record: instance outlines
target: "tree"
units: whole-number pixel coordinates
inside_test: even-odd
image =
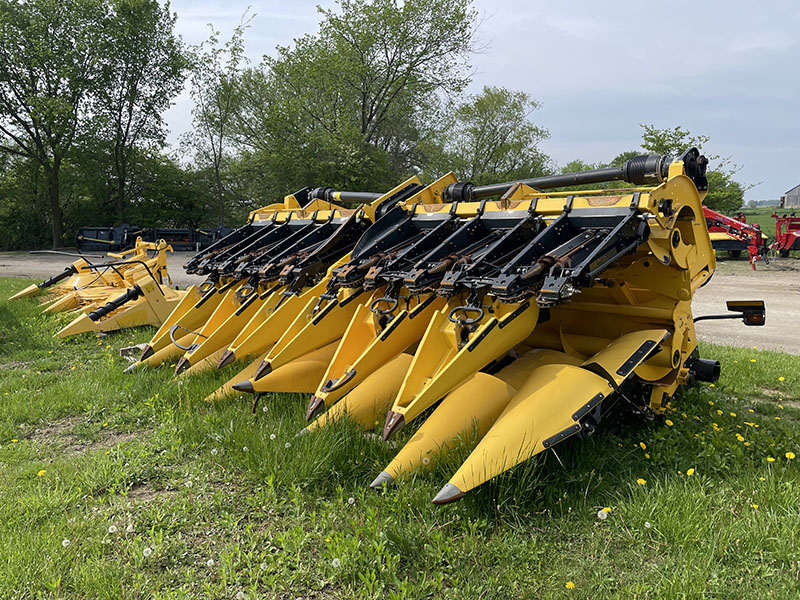
[[[117,224],[124,222],[127,203],[127,190],[134,151],[147,145],[162,147],[164,143],[164,124],[161,116],[182,88],[187,61],[181,42],[174,32],[176,16],[170,13],[169,2],[161,6],[156,0],[113,0],[106,30],[106,41],[102,67],[104,84],[98,91],[95,108],[102,121],[100,134],[106,142],[111,161],[113,196]]]
[[[707,174],[709,190],[704,202],[709,208],[725,212],[735,211],[742,206],[745,191],[752,186],[746,187],[733,179],[734,174],[739,170],[739,166],[733,165],[730,158],[721,158],[717,155],[706,155],[710,162],[717,164],[712,167],[710,163]],[[642,147],[647,151],[676,157],[682,154],[687,148],[696,147],[702,151],[703,145],[709,142],[710,138],[704,135],[693,136],[689,131],[677,126],[671,128],[659,129],[652,125],[642,124],[643,132],[642,136],[643,140]]]
[[[266,59],[258,69],[249,70],[239,78],[238,95],[242,102],[237,120],[237,139],[248,161],[276,174],[275,192],[311,182],[355,188],[385,189],[406,175],[420,170],[426,161],[425,146],[435,133],[442,97],[462,92],[469,79],[469,63],[476,18],[468,0],[408,0],[401,5],[393,0],[341,0],[337,11],[320,10],[324,17],[318,33],[296,39],[292,47],[278,47],[276,56]]]
[[[92,115],[86,110],[90,98],[100,84],[101,76],[96,67],[102,60],[103,45],[96,42],[103,37],[101,27],[105,17],[105,5],[99,0],[76,0],[69,2],[54,0],[33,0],[23,3],[12,0],[0,0],[0,135],[0,150],[35,161],[42,168],[47,184],[52,227],[53,247],[61,246],[63,229],[60,199],[60,176],[62,164],[72,148],[79,131],[87,127]]]
[[[549,137],[548,131],[533,124],[529,116],[542,105],[524,92],[486,86],[480,94],[471,96],[455,109],[444,136],[445,153],[451,168],[461,179],[468,180],[478,185],[534,177],[545,174],[549,168],[549,159],[538,147],[541,142]]]
[[[226,213],[226,197],[223,169],[230,152],[232,140],[234,118],[239,109],[240,104],[235,85],[241,66],[247,60],[244,56],[244,33],[252,19],[246,13],[226,44],[220,46],[219,32],[211,26],[211,34],[208,40],[192,49],[191,96],[194,103],[193,114],[194,129],[183,136],[184,147],[193,151],[196,162],[203,168],[209,168],[213,175],[213,187],[218,222],[223,223]]]

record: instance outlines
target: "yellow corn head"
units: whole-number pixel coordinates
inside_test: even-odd
[[[184,297],[130,370],[180,356],[176,370],[179,375],[242,361],[243,369],[210,397],[216,399],[230,392],[310,392],[305,434],[345,417],[370,430],[384,417],[384,440],[417,419],[422,424],[371,485],[376,488],[425,468],[467,430],[478,434],[477,446],[433,501],[450,502],[491,478],[570,437],[587,435],[622,402],[659,414],[677,389],[695,379],[715,380],[720,365],[699,358],[691,306],[694,291],[710,279],[716,265],[701,205],[706,190],[705,159],[693,148],[676,160],[654,155],[638,157],[619,167],[478,187],[458,181],[451,174],[424,188],[413,178],[383,195],[307,189],[254,213],[249,223],[193,259],[186,268],[209,279]],[[552,188],[620,179],[641,187],[573,192],[546,192]],[[749,324],[763,324],[763,302],[731,307]],[[349,211],[330,203],[335,200],[370,202]]]

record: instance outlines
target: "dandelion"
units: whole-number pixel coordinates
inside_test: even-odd
[[[735,417],[738,415],[734,412],[731,412],[729,413],[731,417]]]
[[[767,457],[767,462],[775,462],[776,459],[773,457]]]
[[[243,452],[248,452],[249,450],[250,449],[246,446],[245,445],[242,449]]]
[[[783,405],[782,404],[778,404],[778,408],[782,410],[784,409]]]
[[[611,511],[612,509],[609,507],[604,507],[602,510],[602,511],[607,513]]]
[[[673,427],[673,422],[671,420],[667,419],[665,422],[666,425],[671,427],[672,425]]]
[[[639,445],[640,446],[642,450],[646,450],[647,448],[646,444],[644,442],[640,442]]]
[[[649,521],[645,521],[644,526],[646,529],[650,529],[651,527],[651,523]]]
[[[744,446],[748,447],[752,444],[749,442],[744,442]]]
[[[759,505],[754,503],[752,504],[751,505],[753,509],[758,509],[759,507]]]
[[[792,452],[790,451],[785,453],[785,457],[790,460],[796,459],[795,458],[795,454]]]
[[[143,549],[143,556],[146,558],[152,555],[153,550],[149,547],[147,547]]]
[[[276,438],[276,433],[275,435],[274,433],[270,435],[270,440],[275,440]]]
[[[778,379],[778,381],[782,382],[785,381],[785,377],[781,376]]]
[[[334,558],[332,561],[332,566],[335,568],[339,568],[341,565],[341,560],[338,558]]]
[[[751,364],[752,363],[756,363],[757,362],[756,359],[750,359]]]
[[[288,449],[291,447],[291,443],[287,442],[285,444],[285,448]]]
[[[776,415],[775,420],[781,420],[781,417],[777,416]]]
[[[185,487],[190,488],[194,485],[193,484],[192,480],[188,480],[184,483]]]
[[[126,532],[129,533],[133,533],[134,531],[134,527],[132,524],[128,524],[128,525],[126,528]]]
[[[715,386],[716,385],[712,383],[711,382],[710,387],[714,388]]]
[[[748,409],[749,414],[750,413],[754,413],[755,412],[754,409]]]
[[[575,588],[575,586],[574,582],[570,581],[567,581],[565,584],[566,589],[570,589],[570,590]]]
[[[742,435],[738,433],[737,432],[736,437],[739,442],[743,442],[745,438]]]
[[[638,478],[636,481],[637,484],[642,486],[646,485],[646,480],[642,478]]]
[[[430,458],[426,456],[427,457],[423,457],[422,462],[424,465],[428,465],[430,462]]]
[[[330,543],[332,539],[330,536],[326,536],[325,541],[326,543]]]
[[[46,474],[46,470],[43,469],[37,472],[37,477],[41,477],[45,475]]]
[[[11,443],[17,443],[18,441],[18,439],[13,439],[12,438]]]
[[[118,530],[116,526],[112,524],[108,528],[108,532],[111,534],[113,534],[117,532]]]
[[[695,469],[693,468],[689,468],[688,470],[687,468],[686,474],[687,476],[691,476],[695,473]]]
[[[645,453],[644,457],[647,459],[650,459],[650,455],[649,453]]]
[[[709,399],[708,403],[710,406],[714,406],[714,402],[710,400]]]
[[[765,481],[765,479],[762,475],[762,477],[759,477],[760,482],[761,481]]]
[[[213,568],[215,566],[215,562],[213,558],[209,558],[206,562],[206,566],[209,568]]]
[[[720,415],[720,417],[723,413],[723,411],[718,409],[719,410],[716,410],[717,415]]]
[[[608,513],[603,510],[601,510],[597,512],[597,515],[598,519],[603,520],[607,519],[608,515]]]
[[[66,538],[64,538],[61,543],[62,545],[62,547],[67,548],[70,544],[70,540]]]
[[[262,408],[262,412],[266,413],[267,411],[268,413],[268,406],[265,404]]]
[[[347,501],[347,502],[349,505],[353,505],[355,502],[355,501],[354,497],[349,497]]]

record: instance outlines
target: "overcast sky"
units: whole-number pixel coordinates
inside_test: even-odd
[[[475,5],[483,18],[478,35],[487,50],[473,59],[474,75],[470,92],[478,92],[485,84],[527,91],[544,106],[531,117],[552,135],[541,147],[560,165],[578,157],[589,162],[606,162],[621,152],[639,147],[642,122],[662,127],[680,126],[712,138],[705,151],[730,157],[742,167],[736,179],[756,186],[746,194],[746,199],[776,198],[800,182],[800,4],[797,0],[756,2],[739,0],[672,3],[582,0],[560,2],[532,0],[475,0]],[[208,0],[204,2],[173,0],[172,7],[178,14],[178,32],[187,43],[198,43],[208,36],[208,23],[213,23],[226,40],[249,5],[256,15],[246,35],[246,53],[253,63],[306,32],[315,32],[320,18],[315,6],[334,7],[334,2],[306,0]],[[184,93],[167,115],[173,142],[191,126],[191,103]]]

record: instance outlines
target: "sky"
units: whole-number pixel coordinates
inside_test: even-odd
[[[642,123],[662,128],[677,126],[711,137],[704,151],[730,159],[741,168],[734,178],[753,187],[746,192],[745,200],[775,199],[800,182],[800,1],[677,1],[670,3],[582,0],[557,2],[533,0],[474,0],[480,16],[478,39],[483,50],[472,59],[473,81],[466,93],[478,93],[485,84],[524,91],[543,104],[531,117],[535,123],[548,129],[551,137],[540,146],[559,166],[579,157],[586,162],[607,162],[623,151],[639,149]],[[187,43],[195,44],[207,39],[211,22],[226,40],[249,6],[255,16],[245,36],[246,54],[253,64],[305,33],[316,32],[320,19],[316,6],[334,8],[336,3],[325,0],[207,0],[203,1],[173,0],[170,7],[178,14],[177,31]],[[185,91],[166,115],[172,144],[191,127],[191,103]]]

